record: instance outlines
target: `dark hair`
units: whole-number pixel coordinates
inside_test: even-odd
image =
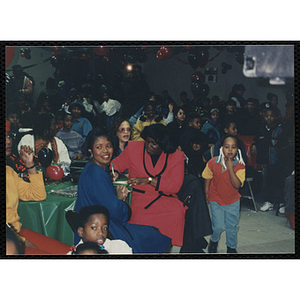
[[[224,129],[229,129],[229,128],[231,124],[235,124],[236,126],[236,122],[234,121],[229,121],[224,124]]]
[[[265,112],[269,110],[270,111],[272,111],[275,115],[277,118],[278,114],[278,113],[276,109],[272,104],[268,102],[263,102],[265,103],[260,104],[259,109],[260,107],[261,112],[265,113]]]
[[[91,216],[95,214],[102,214],[106,216],[107,218],[107,223],[109,223],[109,219],[110,215],[108,210],[106,207],[99,205],[92,205],[90,206],[86,206],[81,208],[79,212],[78,219],[78,227],[82,227],[83,228],[88,221]]]
[[[79,244],[76,248],[76,250],[71,253],[74,255],[78,255],[82,252],[86,250],[92,250],[96,252],[96,254],[108,254],[108,253],[105,249],[101,249],[99,245],[95,242],[88,241],[81,244]]]
[[[230,134],[226,134],[221,140],[220,144],[223,146],[224,143],[227,138],[230,138],[235,139],[237,146],[239,149],[239,145],[237,137]]]
[[[188,121],[187,119],[188,123],[191,122],[192,122],[196,119],[200,119],[201,124],[202,122],[202,120],[200,115],[196,113],[190,113],[188,116]]]
[[[149,101],[146,103],[145,104],[143,108],[144,113],[145,112],[147,107],[150,106],[152,106],[154,109],[155,111],[156,105],[154,101]]]
[[[233,90],[234,92],[240,90],[245,91],[246,89],[244,85],[242,84],[234,84],[232,88],[232,92]]]
[[[228,105],[232,105],[236,106],[236,102],[232,99],[229,99],[226,103],[226,107]]]
[[[34,134],[38,136],[45,136],[49,133],[51,125],[51,121],[54,119],[54,115],[50,114],[51,113],[47,114],[42,113],[44,114],[37,114],[33,123]]]
[[[125,121],[129,123],[129,124],[131,128],[131,125],[128,118],[122,117],[118,117],[114,122],[111,128],[111,131],[115,134],[116,134],[121,124]]]
[[[185,106],[182,105],[182,106],[177,107],[177,105],[174,109],[174,115],[175,117],[178,113],[180,109],[184,111],[185,115],[186,114],[186,110],[187,110]]]
[[[23,252],[22,248],[24,248],[24,245],[21,245],[21,241],[18,238],[17,233],[16,233],[14,228],[7,225],[6,226],[6,242],[12,242],[15,246],[18,254],[24,254],[21,252]]]
[[[168,153],[172,153],[176,151],[176,147],[173,145],[171,141],[169,129],[165,125],[158,123],[160,124],[153,124],[149,126],[146,126],[141,133],[141,137],[145,140],[149,137],[155,140],[162,150],[163,152]]]
[[[276,97],[278,100],[278,96],[276,94],[272,93],[268,93],[267,96],[267,98],[270,102],[272,98]]]
[[[89,149],[93,149],[93,146],[97,138],[103,136],[107,138],[107,140],[111,142],[114,147],[114,140],[112,132],[105,127],[96,127],[89,132],[83,145],[81,150],[82,150],[83,155],[88,156],[89,158],[90,154]]]

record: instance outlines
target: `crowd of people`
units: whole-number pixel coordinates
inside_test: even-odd
[[[7,251],[12,254],[98,254],[167,253],[172,245],[181,247],[183,253],[203,252],[207,245],[205,236],[211,235],[208,247],[208,253],[216,253],[221,232],[226,231],[227,253],[236,253],[241,191],[248,173],[256,170],[247,164],[250,153],[246,153],[242,136],[252,136],[251,153],[256,159],[264,178],[264,184],[260,186],[259,195],[264,202],[260,210],[264,212],[276,209],[286,216],[294,229],[294,206],[286,196],[294,169],[294,102],[293,93],[286,93],[286,114],[282,114],[278,107],[278,96],[270,93],[260,99],[244,98],[245,87],[241,84],[235,84],[224,102],[216,95],[203,99],[196,95],[190,100],[183,90],[176,102],[165,89],[160,95],[152,92],[143,76],[141,67],[136,65],[127,79],[123,90],[113,85],[98,84],[90,70],[81,82],[73,82],[59,67],[54,74],[54,78],[48,78],[45,90],[41,92],[33,106],[34,80],[17,65],[13,67],[13,75],[7,87],[6,136],[6,174],[7,178],[6,195]],[[52,151],[51,164],[58,164],[64,172],[63,180],[72,180],[72,161],[84,161],[84,166],[78,182],[78,195],[74,214],[77,221],[73,248],[52,239],[22,228],[17,211],[19,199],[38,201],[46,199],[43,176],[36,166],[41,165],[39,153],[46,148]],[[200,220],[206,220],[202,228],[196,228],[191,235],[190,224]],[[122,175],[127,177],[125,185],[114,186],[113,182]],[[132,197],[131,206],[124,202],[130,192]],[[199,244],[191,251],[191,240]],[[191,191],[191,181],[193,185],[194,195]]]

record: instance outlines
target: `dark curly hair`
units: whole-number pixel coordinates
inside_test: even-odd
[[[145,140],[149,137],[155,140],[157,144],[161,147],[162,151],[166,153],[172,153],[176,151],[176,147],[171,141],[169,129],[164,125],[159,123],[157,124],[153,124],[149,126],[146,126],[141,133],[141,137]]]

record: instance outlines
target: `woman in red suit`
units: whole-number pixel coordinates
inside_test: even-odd
[[[185,211],[186,209],[176,195],[179,191],[182,185],[184,177],[184,156],[183,152],[176,149],[170,142],[170,136],[167,127],[161,124],[154,124],[144,128],[141,134],[144,141],[130,141],[124,151],[116,158],[112,161],[115,172],[121,173],[128,169],[129,174],[129,178],[128,182],[133,186],[133,192],[131,205],[132,213],[131,219],[128,223],[154,226],[158,228],[161,233],[172,238],[172,245],[182,246],[185,220]],[[118,177],[117,173],[114,179]]]

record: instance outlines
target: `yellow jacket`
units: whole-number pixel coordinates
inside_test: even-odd
[[[17,173],[10,167],[6,165],[6,222],[12,224],[18,233],[20,231],[22,224],[19,222],[20,218],[17,211],[19,202],[19,199],[26,201],[40,201],[46,199],[46,194],[44,182],[42,173],[40,172],[37,174],[29,175],[30,182],[25,182],[22,178],[18,177]]]
[[[153,120],[146,119],[148,120],[144,121],[139,120],[133,127],[132,133],[131,136],[131,140],[136,141],[143,141],[143,140],[140,135],[143,130],[146,126],[150,126],[150,125],[158,123],[162,124],[166,126],[166,124],[162,119],[160,122],[156,122],[155,119],[158,116],[156,115]]]

